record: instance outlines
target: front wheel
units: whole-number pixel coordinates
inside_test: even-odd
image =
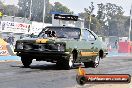
[[[64,68],[69,70],[70,69],[73,67],[73,58],[71,58],[67,60],[64,60]]]
[[[25,57],[21,57],[21,60],[25,68],[31,67],[30,66],[31,62],[32,64],[32,59],[29,59]]]
[[[100,57],[98,56],[97,56],[94,61],[88,62],[84,62],[84,66],[87,68],[87,67],[91,67],[95,68],[98,67],[100,61]]]
[[[63,60],[57,61],[56,66],[57,64],[57,66],[67,70],[71,69],[73,66],[73,55],[70,55],[70,57],[64,58],[61,59]]]

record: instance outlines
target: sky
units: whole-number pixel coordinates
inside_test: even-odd
[[[132,2],[132,0],[50,0],[48,1],[52,4],[54,4],[54,2],[59,2],[63,4],[63,5],[68,7],[68,8],[76,14],[81,13],[79,12],[84,12],[84,8],[88,8],[90,6],[91,2],[93,2],[95,7],[94,14],[98,13],[97,12],[97,4],[104,3],[102,4],[110,3],[115,4],[119,6],[122,6],[124,11],[125,11],[124,15],[129,15],[130,14],[130,10]],[[18,1],[19,0],[0,0],[3,1],[7,4],[13,4],[17,5]]]

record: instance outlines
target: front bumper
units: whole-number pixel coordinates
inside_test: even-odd
[[[64,52],[56,51],[19,51],[15,50],[16,53],[17,51],[17,56],[23,57],[30,58],[38,60],[49,61],[55,61],[59,60],[63,58],[65,58],[70,55]]]

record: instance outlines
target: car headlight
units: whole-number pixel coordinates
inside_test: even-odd
[[[23,46],[25,50],[31,50],[32,48],[32,46],[31,45],[27,45],[27,44]]]
[[[58,51],[65,51],[65,46],[62,44],[57,44],[58,48]]]
[[[19,49],[23,49],[23,43],[17,43],[17,44],[16,48]]]

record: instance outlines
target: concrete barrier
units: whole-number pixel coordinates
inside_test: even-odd
[[[2,39],[0,37],[0,56],[14,56],[15,55],[13,51],[15,50],[11,49],[11,46],[6,42]]]
[[[21,57],[15,56],[0,56],[0,62],[6,62],[17,61],[21,61]]]

